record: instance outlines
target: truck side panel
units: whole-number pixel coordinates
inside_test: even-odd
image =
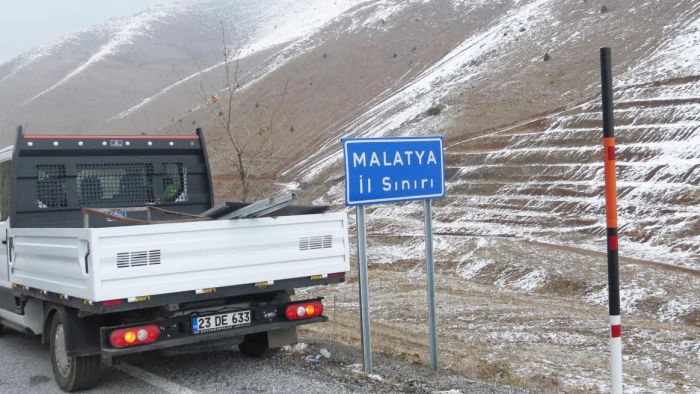
[[[103,233],[114,229],[100,229],[97,236],[99,245],[96,249],[96,256],[99,260],[99,282],[95,283],[95,300],[103,300],[169,293],[181,291],[237,285],[347,271],[349,267],[346,252],[347,245],[344,215],[326,214],[276,218],[246,219],[242,220],[145,226],[128,235],[124,234],[111,236]]]
[[[10,232],[10,280],[14,283],[52,292],[83,298],[89,298],[91,291],[90,278],[90,268],[86,260],[89,256],[88,232],[70,229],[15,229]]]
[[[101,301],[215,288],[321,275],[349,271],[346,215],[342,213],[319,214],[263,218],[82,229],[14,229],[14,253],[11,281],[17,284],[92,301]]]

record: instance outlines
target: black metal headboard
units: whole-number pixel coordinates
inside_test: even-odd
[[[83,226],[82,208],[118,208],[153,205],[174,211],[198,214],[213,206],[213,194],[203,133],[199,128],[196,135],[167,136],[163,135],[42,135],[18,133],[12,161],[12,201],[11,222],[13,227],[20,228],[51,227],[66,228]],[[100,219],[90,223],[92,227],[116,226],[120,224]],[[129,215],[144,215],[130,212]]]

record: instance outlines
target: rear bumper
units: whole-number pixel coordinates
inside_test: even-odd
[[[125,356],[158,350],[215,342],[261,332],[267,332],[292,328],[301,325],[324,322],[328,320],[324,315],[302,320],[289,321],[283,316],[286,304],[255,306],[244,309],[251,311],[253,317],[250,325],[210,333],[198,334],[193,335],[190,320],[198,312],[193,312],[187,315],[169,318],[158,321],[142,322],[132,325],[105,327],[100,328],[101,351],[100,351],[102,362],[108,365],[114,364],[116,359]],[[117,329],[132,327],[154,323],[160,327],[160,339],[153,343],[123,348],[116,348],[112,346],[109,340],[110,333]],[[233,312],[237,309],[229,309]]]

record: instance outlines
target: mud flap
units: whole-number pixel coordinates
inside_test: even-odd
[[[268,333],[268,347],[272,349],[281,347],[287,345],[296,344],[298,341],[298,339],[296,327],[290,327],[285,329],[270,331]]]
[[[59,313],[64,324],[66,352],[69,357],[73,357],[95,355],[99,355],[101,351],[100,338],[100,323],[98,318],[91,317],[79,318],[76,310],[59,305],[51,304],[47,304],[44,309],[44,332],[42,336],[42,342],[47,343],[49,334],[46,328],[51,326],[50,319],[54,313]]]

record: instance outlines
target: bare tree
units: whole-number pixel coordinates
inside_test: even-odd
[[[220,90],[205,88],[203,81],[200,81],[200,89],[203,96],[205,106],[210,110],[212,117],[223,131],[227,141],[230,145],[226,155],[240,181],[241,188],[239,195],[242,201],[246,201],[254,191],[252,182],[254,174],[262,174],[281,150],[276,128],[276,121],[287,93],[288,79],[285,83],[280,93],[275,96],[272,104],[258,108],[259,104],[255,104],[255,116],[252,122],[243,121],[239,79],[239,72],[240,50],[232,51],[227,42],[226,31],[222,21],[221,31],[224,77],[224,88]]]

